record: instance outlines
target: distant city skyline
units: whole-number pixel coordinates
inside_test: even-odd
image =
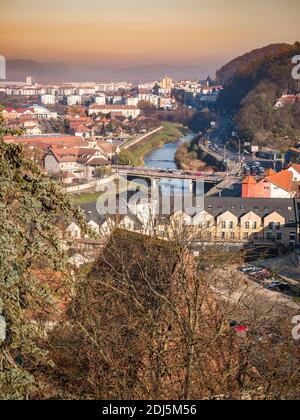
[[[55,62],[123,67],[161,64],[205,66],[210,72],[231,59],[250,50],[272,43],[281,42],[294,43],[299,37],[299,0],[255,0],[246,3],[239,0],[216,0],[212,3],[202,0],[153,0],[149,1],[129,0],[113,0],[109,2],[101,0],[88,0],[84,2],[77,0],[54,0],[41,2],[37,0],[16,1],[1,0],[0,31],[0,53],[9,59],[30,59],[42,62]]]

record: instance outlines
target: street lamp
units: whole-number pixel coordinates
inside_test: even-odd
[[[233,132],[232,131],[232,136],[237,138],[239,142],[239,174],[241,171],[241,140],[238,134],[239,133]]]

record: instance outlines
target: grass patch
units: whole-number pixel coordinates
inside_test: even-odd
[[[101,192],[96,192],[98,193],[90,193],[72,194],[71,197],[74,204],[88,204],[96,202],[98,199],[102,194]]]
[[[159,148],[166,144],[176,142],[179,138],[188,133],[188,130],[180,124],[176,124],[167,122],[163,122],[163,129],[159,132],[135,145],[126,150],[121,151],[119,160],[120,164],[130,165],[135,166],[144,166],[144,159],[146,155],[150,153],[154,150]]]
[[[95,203],[98,199],[103,193],[104,192],[91,192],[89,193],[85,193],[71,194],[71,199],[74,205],[90,204]],[[139,184],[132,182],[130,187],[136,187],[136,189],[140,189],[142,191],[147,191],[147,190],[143,184]],[[125,188],[121,188],[117,189],[117,193],[122,193],[126,191],[126,186]]]

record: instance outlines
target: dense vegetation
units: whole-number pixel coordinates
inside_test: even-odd
[[[237,114],[236,120],[239,127],[240,133],[245,139],[250,140],[261,146],[269,146],[278,148],[284,150],[289,146],[296,144],[299,139],[300,132],[299,115],[299,103],[285,107],[279,110],[273,107],[283,93],[296,93],[299,89],[299,85],[297,81],[292,78],[292,57],[300,54],[300,44],[296,43],[292,46],[280,46],[280,51],[274,55],[256,59],[245,65],[238,67],[235,72],[225,83],[225,90],[220,94],[218,105],[224,111],[230,114]],[[238,65],[239,61],[235,64]]]
[[[187,108],[186,106],[179,106],[178,110],[167,111],[161,111],[150,109],[144,112],[145,116],[149,117],[150,116],[155,119],[161,122],[162,121],[174,123],[181,124],[185,127],[188,127],[193,133],[205,132],[210,126],[211,121],[216,120],[216,114],[208,109],[199,110]]]
[[[265,47],[258,49],[252,51],[234,59],[219,69],[216,74],[217,82],[223,84],[232,79],[235,74],[240,71],[241,68],[250,64],[256,61],[275,55],[283,49],[284,49],[290,46],[287,44],[272,44]]]
[[[43,323],[55,298],[56,288],[52,283],[53,279],[60,282],[60,288],[65,288],[62,274],[64,259],[60,240],[65,221],[77,218],[82,222],[81,215],[72,206],[58,186],[42,173],[35,163],[25,157],[22,146],[3,143],[1,139],[5,134],[14,134],[6,128],[0,114],[0,280],[0,321],[1,326],[0,351],[0,399],[26,399],[33,391],[36,385],[34,370],[49,362],[47,355],[40,347],[39,342],[42,335],[39,329],[39,322]]]

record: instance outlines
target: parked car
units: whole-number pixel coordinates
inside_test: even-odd
[[[253,272],[258,269],[256,268],[258,267],[256,267],[252,265],[248,265],[244,267],[242,267],[240,271],[244,273],[248,273]]]
[[[276,281],[266,286],[266,289],[270,291],[285,292],[289,292],[291,291],[291,287],[286,283],[278,281]]]

